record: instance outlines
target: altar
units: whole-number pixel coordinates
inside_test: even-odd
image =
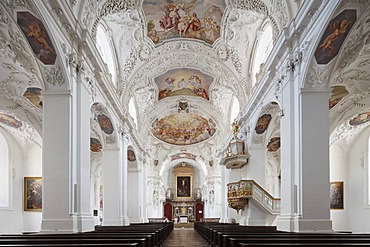
[[[188,223],[189,221],[188,220],[188,216],[179,216],[180,220],[179,223]]]

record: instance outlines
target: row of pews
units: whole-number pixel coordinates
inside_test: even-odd
[[[27,234],[6,234],[0,235],[0,246],[13,247],[28,247],[39,246],[62,247],[73,246],[86,247],[109,246],[114,247],[118,246],[153,247],[158,247],[162,245],[167,237],[172,231],[174,226],[172,222],[167,223],[132,224],[129,226],[96,226],[95,231],[82,233],[66,234],[43,234],[39,233]]]
[[[205,240],[210,246],[215,247],[264,246],[323,246],[370,246],[370,234],[360,234],[333,232],[318,232],[302,233],[278,231],[275,226],[240,226],[236,224],[225,224],[209,222],[196,222],[194,228]]]

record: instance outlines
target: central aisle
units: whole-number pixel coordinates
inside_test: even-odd
[[[206,243],[200,236],[193,228],[175,228],[170,235],[169,235],[164,244],[163,247],[188,247],[192,246],[201,247],[205,247],[209,246]]]

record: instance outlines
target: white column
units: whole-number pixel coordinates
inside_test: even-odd
[[[230,170],[229,170],[224,166],[222,166],[221,169],[221,177],[222,175],[221,184],[221,201],[222,199],[221,206],[221,216],[220,223],[230,223],[232,222],[232,218],[230,217],[230,213],[227,200],[227,185],[230,181]]]
[[[120,200],[121,196],[120,183],[120,149],[117,147],[114,148],[113,147],[109,148],[105,148],[102,150],[103,156],[103,220],[102,224],[108,226],[121,225],[120,213],[121,211],[120,207],[121,203]]]
[[[330,219],[329,197],[329,190],[330,186],[329,177],[329,110],[327,106],[330,90],[326,89],[302,89],[301,94],[301,113],[300,117],[301,121],[300,144],[301,142],[300,159],[301,178],[300,193],[300,203],[299,208],[300,212],[299,225],[299,231],[312,230],[332,230],[332,223]]]
[[[75,85],[75,96],[73,102],[74,108],[73,121],[72,136],[74,136],[73,149],[72,153],[73,161],[73,174],[74,208],[74,212],[73,216],[74,222],[74,232],[79,232],[90,231],[94,229],[94,221],[92,215],[90,195],[91,184],[90,175],[91,170],[90,157],[90,94],[88,86],[85,83],[89,83],[79,75],[77,82]]]
[[[147,192],[147,188],[145,185],[147,184],[146,173],[147,160],[145,158],[142,166],[141,169],[139,186],[140,198],[141,198],[140,205],[140,222],[143,223],[148,223],[149,221],[147,215],[147,210],[146,208],[147,200],[146,196]]]
[[[71,133],[72,113],[72,97],[70,91],[60,92],[53,92],[43,91],[43,98],[43,166],[42,176],[43,178],[43,208],[41,232],[73,232],[73,221],[70,216],[72,212],[72,187],[70,175],[70,170],[72,167],[72,148],[71,143],[73,142]]]
[[[281,101],[281,112],[283,113],[280,122],[281,130],[280,128],[281,146],[280,150],[281,154],[281,213],[278,219],[277,225],[279,230],[292,231],[296,231],[297,227],[297,184],[295,174],[295,164],[299,163],[298,128],[299,124],[298,117],[299,109],[298,90],[297,85],[300,83],[290,83],[284,84],[281,93],[282,100]]]
[[[120,194],[120,216],[121,224],[125,226],[129,225],[130,221],[128,215],[128,167],[127,156],[128,138],[127,134],[123,134],[122,136],[121,145],[122,149],[120,155],[120,173],[119,171],[120,177],[120,184],[119,188]]]

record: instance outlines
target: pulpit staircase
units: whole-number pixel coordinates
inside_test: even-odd
[[[253,180],[241,180],[237,182],[233,182],[228,184],[228,206],[238,211],[241,210],[250,210],[249,215],[251,219],[250,223],[251,222],[260,222],[256,224],[270,225],[281,211],[281,206],[279,198],[275,198],[269,193],[265,190],[257,183]]]

